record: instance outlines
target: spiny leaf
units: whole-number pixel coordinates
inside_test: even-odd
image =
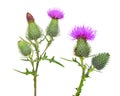
[[[79,61],[78,62],[76,58],[74,58],[70,59],[72,60],[61,57],[61,59],[68,61],[77,63],[79,65],[77,66],[82,66]]]
[[[72,61],[76,63],[80,66],[83,66],[79,63],[81,62],[78,62],[76,58],[72,58]]]
[[[42,58],[42,60],[46,60],[50,62],[51,63],[55,63],[63,67],[65,66],[60,63],[61,62],[56,61],[54,55],[52,58],[48,58],[48,55],[47,57],[46,52]]]
[[[34,76],[37,74],[33,71],[29,71],[26,67],[26,71],[24,72],[14,69],[16,71],[22,74],[29,75],[30,74]]]
[[[27,72],[23,72],[15,69],[14,70],[22,74],[28,75]]]
[[[63,67],[64,67],[62,64],[54,59],[54,55],[51,59],[47,58],[45,59],[47,60],[51,63],[55,63]]]

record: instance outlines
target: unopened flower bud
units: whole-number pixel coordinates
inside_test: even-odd
[[[27,16],[28,25],[28,30],[27,37],[32,40],[36,40],[36,39],[40,38],[41,34],[41,31],[37,24],[35,22],[33,16],[29,13],[28,12],[26,18]]]
[[[22,40],[18,41],[18,47],[21,53],[25,56],[27,56],[31,54],[31,49],[30,44],[29,44],[26,42]]]
[[[90,47],[86,41],[85,39],[78,39],[77,42],[77,44],[74,50],[76,56],[81,57],[88,57],[90,52]]]
[[[96,69],[100,70],[104,68],[108,61],[110,56],[109,53],[101,53],[96,56],[92,58],[92,64]]]

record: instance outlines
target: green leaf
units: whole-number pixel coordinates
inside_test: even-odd
[[[78,62],[76,58],[72,58],[72,61],[76,63],[80,66],[82,66],[79,61]]]
[[[49,57],[45,54],[47,53],[45,53],[42,58],[42,60],[46,60],[50,62],[51,63],[55,63],[63,67],[64,67],[64,65],[57,61],[56,61],[54,56],[51,58],[47,58]]]
[[[78,59],[74,58],[70,59],[72,60],[61,57],[61,59],[71,62],[74,62],[78,64],[78,66],[81,66],[80,62],[76,60]]]
[[[28,75],[27,72],[23,72],[15,69],[13,70],[16,71],[22,74]]]
[[[36,72],[34,71],[29,71],[26,67],[26,71],[24,72],[14,69],[16,71],[22,74],[29,75],[30,74],[34,76],[36,75]]]

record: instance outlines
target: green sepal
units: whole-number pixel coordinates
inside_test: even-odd
[[[41,30],[35,22],[31,22],[29,23],[28,24],[28,30],[27,37],[31,40],[36,40],[41,37]]]
[[[55,60],[54,55],[52,58],[48,58],[48,55],[47,57],[46,52],[43,56],[42,58],[41,56],[42,60],[46,60],[50,62],[51,63],[55,63],[61,66],[62,67],[64,67],[64,65],[59,62]]]
[[[81,57],[88,57],[90,52],[90,47],[85,39],[78,39],[77,42],[76,46],[74,50],[76,56]]]
[[[58,19],[51,19],[51,21],[48,27],[47,28],[47,35],[51,36],[52,37],[56,37],[57,36],[59,32]]]
[[[98,55],[92,58],[92,65],[98,70],[100,70],[104,68],[108,61],[110,56],[109,53],[99,53]]]

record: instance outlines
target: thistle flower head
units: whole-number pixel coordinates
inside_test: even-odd
[[[73,28],[72,32],[70,34],[73,38],[74,39],[81,39],[82,38],[86,40],[93,40],[95,37],[96,33],[95,29],[94,31],[91,27],[79,26],[81,27],[76,26],[78,27]]]
[[[62,19],[64,16],[63,12],[58,9],[49,9],[47,13],[48,13],[48,16],[54,19]]]
[[[33,22],[34,22],[34,18],[28,11],[26,15],[26,16],[28,23]]]

